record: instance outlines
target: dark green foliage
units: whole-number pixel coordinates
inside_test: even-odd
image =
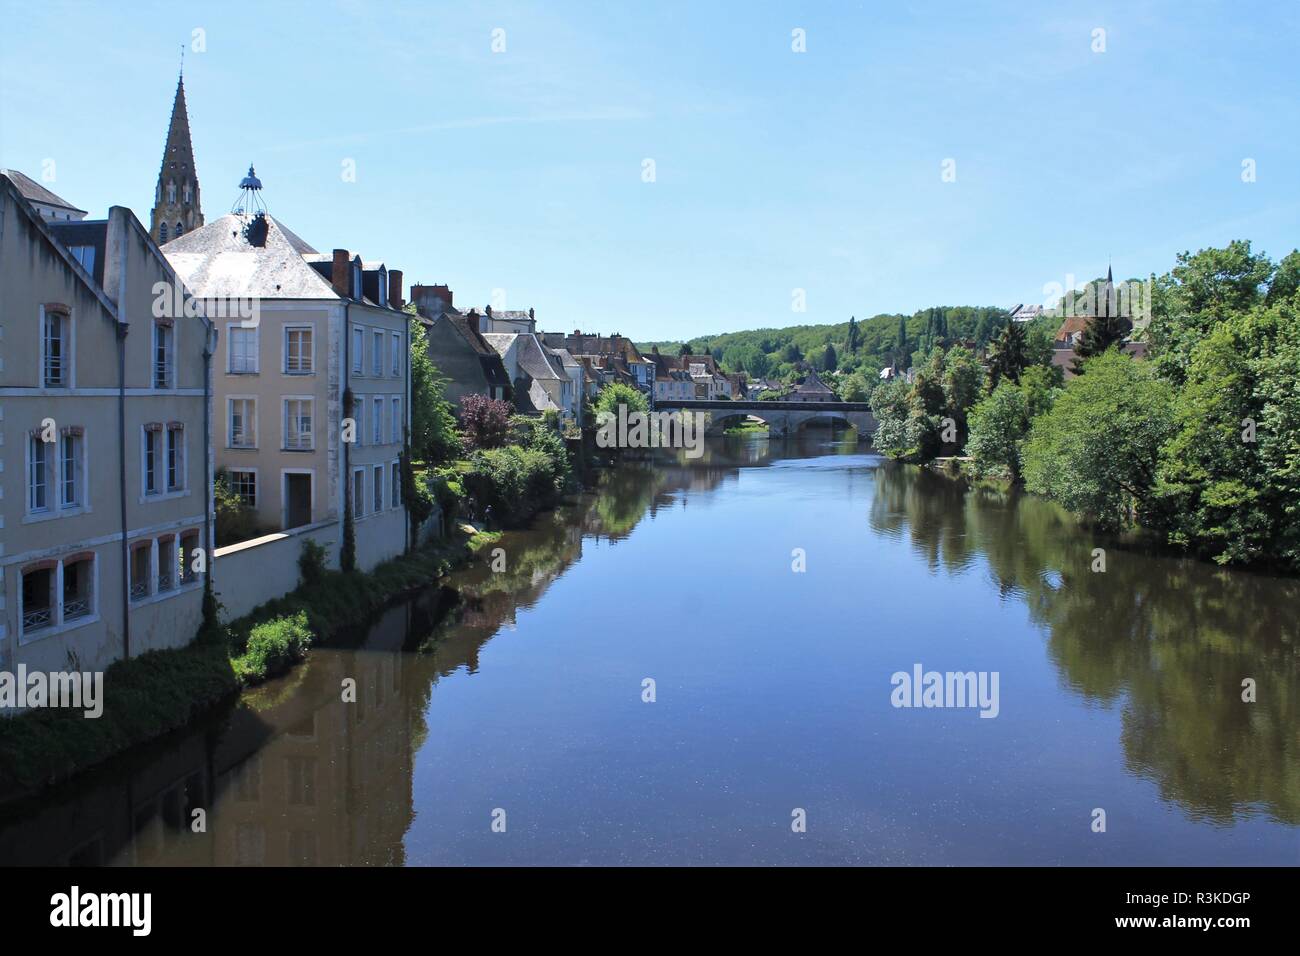
[[[300,586],[311,586],[317,584],[325,576],[327,551],[324,545],[304,536],[298,562],[300,574]]]

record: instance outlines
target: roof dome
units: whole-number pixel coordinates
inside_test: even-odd
[[[239,185],[240,190],[260,190],[262,187],[262,183],[256,176],[253,166],[250,164],[249,170],[247,176],[242,179]]]

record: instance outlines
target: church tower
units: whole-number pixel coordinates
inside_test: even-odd
[[[151,216],[150,231],[154,241],[161,245],[204,224],[200,201],[200,194],[193,154],[182,74],[178,83],[161,167],[156,188],[155,202]]]

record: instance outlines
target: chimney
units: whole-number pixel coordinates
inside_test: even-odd
[[[350,270],[348,249],[334,249],[332,258],[331,281],[334,292],[341,297],[350,298],[349,278]]]
[[[488,304],[485,308],[485,313],[488,318],[491,318],[492,314],[492,307]]]
[[[535,318],[534,314],[534,310],[531,306],[528,312],[529,318],[531,320]]]
[[[402,298],[403,284],[403,274],[401,270],[389,270],[388,275],[389,284],[388,293],[388,302],[391,308],[400,309],[405,305]]]

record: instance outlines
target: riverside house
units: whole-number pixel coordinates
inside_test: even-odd
[[[208,360],[215,339],[207,319],[169,308],[183,294],[174,271],[130,209],[113,206],[104,220],[46,220],[8,176],[0,176],[0,667],[10,672],[23,663],[30,671],[101,670],[117,659],[188,643],[201,625],[203,559],[210,551],[211,462],[205,437],[210,427]]]
[[[243,209],[214,220],[166,244],[163,252],[196,296],[218,310],[222,301],[252,302],[254,318],[232,317],[219,321],[221,343],[215,362],[216,426],[213,437],[217,467],[251,510],[267,540],[283,540],[284,532],[311,533],[337,563],[348,509],[354,520],[357,567],[367,570],[404,549],[409,528],[402,499],[400,461],[410,422],[408,315],[402,311],[402,274],[340,247],[323,256],[266,211],[253,212],[261,185],[250,169]],[[232,578],[216,573],[223,594],[255,581],[274,595],[292,587],[296,580],[286,579],[278,590],[270,586],[265,575],[284,572],[285,554],[261,565],[240,560],[246,571]],[[291,566],[299,548],[286,556]],[[225,547],[215,555],[224,563]]]

